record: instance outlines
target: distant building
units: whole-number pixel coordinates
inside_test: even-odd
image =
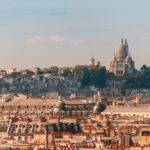
[[[92,67],[96,66],[95,65],[95,59],[92,57],[91,57],[89,62],[89,66]]]
[[[128,43],[127,43],[126,39],[124,40],[122,39],[119,47],[117,51],[114,55],[111,61],[110,60],[109,71],[111,72],[118,76],[121,76],[125,74],[133,74],[135,71],[135,64],[133,60],[132,59],[132,58],[129,53]]]
[[[8,68],[5,70],[7,74],[11,74],[15,72],[18,72],[18,70],[14,68]]]
[[[128,107],[118,107],[112,106],[114,107],[109,107],[104,111],[101,113],[104,115],[116,115],[129,117],[133,116],[131,117],[137,117],[150,118],[150,111],[149,106],[145,106],[133,107],[134,106]]]
[[[95,58],[91,57],[89,61],[89,63],[88,67],[92,68],[95,67],[101,67],[101,65],[100,61],[98,61],[96,62]]]
[[[14,95],[12,94],[4,94],[0,99],[1,104],[2,103],[5,103],[11,101],[14,97]]]

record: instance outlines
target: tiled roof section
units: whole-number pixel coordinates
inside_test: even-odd
[[[102,114],[113,113],[150,113],[150,106],[148,107],[149,106],[143,107],[145,106],[141,107],[109,107],[103,112],[102,113]]]

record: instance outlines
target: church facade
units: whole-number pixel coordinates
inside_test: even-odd
[[[129,51],[128,44],[126,39],[124,40],[122,39],[119,47],[116,52],[115,52],[113,57],[111,61],[110,62],[109,67],[109,71],[113,73],[118,76],[122,76],[126,74],[133,74],[135,71],[135,64],[132,58],[129,53]]]

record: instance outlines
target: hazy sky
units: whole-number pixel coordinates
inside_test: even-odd
[[[14,67],[21,68],[27,67],[31,68],[36,66],[45,67],[53,65],[66,66],[71,66],[77,64],[87,64],[91,56],[95,57],[97,61],[98,59],[103,65],[107,65],[114,52],[117,48],[121,38],[127,38],[131,54],[136,62],[136,66],[138,67],[144,64],[150,65],[150,0],[1,0],[0,3],[0,68]]]

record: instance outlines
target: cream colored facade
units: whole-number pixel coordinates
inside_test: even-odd
[[[144,107],[140,106],[142,107],[109,107],[104,111],[101,113],[104,115],[118,115],[122,116],[135,117],[150,118],[150,107],[148,106]]]
[[[122,38],[120,45],[118,49],[114,55],[111,61],[110,60],[109,71],[115,74],[116,75],[121,76],[125,74],[133,74],[135,70],[134,64],[135,64],[130,55],[129,52],[128,44],[126,38],[124,41]]]

